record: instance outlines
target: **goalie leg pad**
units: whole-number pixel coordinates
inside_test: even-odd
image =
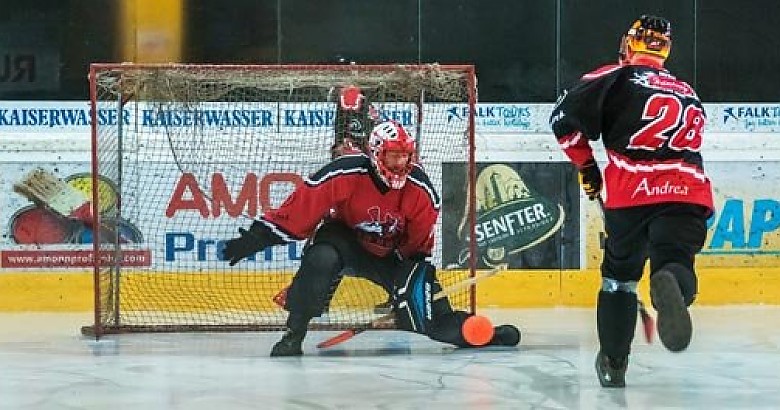
[[[464,338],[462,332],[463,324],[471,314],[467,312],[453,310],[449,301],[445,296],[434,301],[433,296],[442,289],[435,275],[435,267],[427,262],[405,262],[401,271],[409,274],[398,274],[393,295],[393,306],[396,317],[396,324],[401,329],[423,334],[437,341],[451,344],[460,347],[473,347]],[[505,325],[498,327],[504,330],[510,330],[511,335],[508,339],[494,337],[489,344],[513,346],[519,342],[519,332],[513,327],[509,328]]]
[[[452,313],[452,309],[446,296],[433,302],[433,296],[442,289],[435,275],[436,268],[427,261],[413,262],[404,262],[396,279],[393,294],[393,307],[396,314],[397,325],[401,329],[428,335],[432,329],[434,321],[440,317]]]
[[[301,260],[301,265],[294,278],[287,294],[285,309],[292,313],[310,318],[321,315],[341,280],[343,265],[340,255],[335,247],[327,243],[315,243],[305,250]]]
[[[428,334],[431,339],[441,342],[452,344],[459,347],[473,347],[467,342],[463,336],[462,330],[463,324],[471,314],[463,311],[451,311],[450,313],[437,316]]]

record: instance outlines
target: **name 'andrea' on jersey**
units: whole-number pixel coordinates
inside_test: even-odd
[[[551,115],[550,123],[559,144],[575,166],[580,167],[594,159],[589,142],[603,138],[609,164],[604,169],[604,200],[606,208],[620,208],[666,202],[680,202],[698,204],[713,209],[710,179],[705,174],[701,153],[702,135],[706,117],[702,104],[692,87],[672,75],[666,69],[640,65],[615,65],[604,66],[583,76],[575,87],[560,97]]]

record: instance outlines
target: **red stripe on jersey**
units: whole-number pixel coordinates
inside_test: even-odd
[[[577,131],[570,134],[568,134],[558,139],[559,146],[563,149],[564,153],[569,157],[571,161],[577,168],[581,168],[586,164],[594,161],[593,153],[588,141],[581,132]]]
[[[598,68],[588,73],[584,74],[581,78],[581,80],[592,80],[609,74],[619,69],[624,66],[616,64],[609,64],[611,65],[606,65]]]
[[[711,183],[702,169],[695,165],[677,159],[662,161],[637,161],[608,150],[609,163],[604,171],[605,203],[606,208],[621,208],[652,204],[675,202],[698,204],[713,210],[713,203]]]
[[[707,176],[699,167],[693,164],[687,163],[681,159],[645,161],[636,161],[624,156],[618,154],[612,151],[608,151],[610,162],[614,163],[617,167],[632,173],[651,173],[667,171],[676,171],[690,176],[702,182],[707,181]]]

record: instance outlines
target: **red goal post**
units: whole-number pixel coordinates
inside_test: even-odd
[[[474,275],[474,251],[466,252],[465,263],[453,268],[442,266],[442,217],[458,219],[474,245],[475,199],[474,113],[477,93],[473,65],[275,65],[91,64],[89,73],[92,125],[92,198],[94,213],[94,259],[94,325],[83,327],[82,333],[98,336],[121,332],[275,330],[282,329],[286,313],[271,299],[288,284],[299,264],[302,242],[270,248],[231,268],[217,252],[224,240],[234,237],[238,226],[247,226],[262,210],[278,206],[302,178],[328,162],[334,138],[335,103],[333,91],[350,84],[360,87],[382,117],[396,119],[418,137],[421,162],[443,199],[442,213],[436,227],[437,241],[433,257],[443,287]],[[368,323],[376,317],[373,307],[388,297],[372,282],[346,274],[325,315],[312,321],[311,328],[343,329]],[[449,297],[455,308],[474,311],[476,304],[474,287]],[[148,264],[122,263],[126,256],[142,250],[151,256]],[[452,172],[460,173],[458,187],[447,183]],[[115,193],[107,195],[100,181],[107,181]],[[449,197],[459,198],[457,206],[448,206]]]

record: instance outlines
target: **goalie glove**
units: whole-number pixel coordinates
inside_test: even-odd
[[[595,161],[590,161],[578,169],[579,182],[589,199],[594,200],[599,197],[603,186],[603,182],[600,169]]]
[[[243,228],[238,229],[240,236],[226,241],[222,253],[222,259],[229,261],[231,267],[241,260],[270,246],[287,243],[277,235],[265,224],[259,221],[254,221],[248,230]]]

